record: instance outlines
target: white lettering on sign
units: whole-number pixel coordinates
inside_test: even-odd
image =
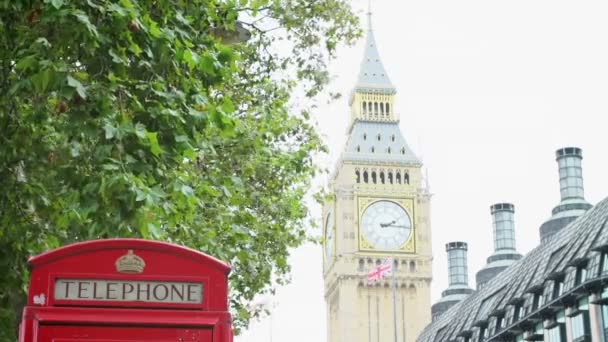
[[[56,279],[54,295],[55,300],[107,301],[112,301],[166,303],[193,304],[201,304],[203,297],[203,287],[202,283],[186,282],[129,281],[121,280],[79,279]]]

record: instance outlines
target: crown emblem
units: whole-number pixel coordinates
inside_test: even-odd
[[[134,254],[133,250],[128,250],[127,254],[120,257],[115,261],[116,270],[121,273],[142,273],[146,265],[144,260],[140,257]]]

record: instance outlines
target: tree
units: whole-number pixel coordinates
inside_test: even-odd
[[[302,84],[307,97],[316,96],[328,80],[325,62],[340,42],[350,42],[360,34],[357,20],[344,0],[117,0],[0,0],[0,210],[0,340],[14,340],[20,311],[25,301],[28,280],[27,257],[76,241],[114,237],[143,237],[187,245],[232,263],[231,302],[237,328],[245,326],[252,314],[245,307],[255,294],[269,291],[271,284],[284,282],[289,274],[288,253],[307,239],[308,209],[303,200],[317,170],[312,157],[324,147],[306,110],[296,112],[289,96]]]

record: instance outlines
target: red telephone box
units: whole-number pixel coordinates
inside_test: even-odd
[[[27,305],[24,310],[20,331],[20,342],[66,342],[89,341],[93,342],[170,341],[195,341],[232,342],[231,316],[228,311],[227,288],[227,275],[231,271],[228,264],[192,249],[161,242],[135,239],[111,239],[82,242],[70,245],[33,257],[29,260],[31,275]]]

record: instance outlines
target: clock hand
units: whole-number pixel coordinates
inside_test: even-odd
[[[409,227],[405,225],[399,225],[391,224],[384,227],[393,227],[406,229]]]
[[[383,228],[385,228],[392,225],[396,223],[396,220],[391,221],[393,222],[385,223],[380,223],[380,227]]]

